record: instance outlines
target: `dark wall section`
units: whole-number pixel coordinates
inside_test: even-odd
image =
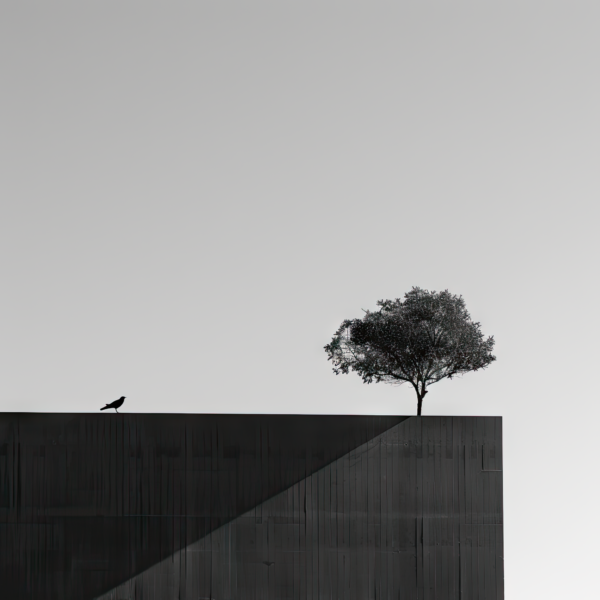
[[[12,599],[91,599],[127,580],[296,483],[401,422],[408,417],[256,415],[58,414],[4,413],[0,415],[0,583],[3,597]]]
[[[171,599],[264,600],[503,600],[502,478],[501,465],[501,420],[496,418],[424,417],[408,419],[367,442],[192,544],[102,596],[99,600],[164,600]]]

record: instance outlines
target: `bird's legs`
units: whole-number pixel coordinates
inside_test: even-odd
[[[116,413],[118,414],[118,410],[115,408]]]

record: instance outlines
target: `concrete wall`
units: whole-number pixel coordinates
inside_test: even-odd
[[[361,600],[382,598],[503,599],[501,418],[486,417],[402,417],[243,415],[2,415],[0,419],[0,573],[13,598],[192,599],[233,599],[340,598]]]

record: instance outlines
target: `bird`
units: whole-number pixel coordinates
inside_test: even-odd
[[[110,408],[114,408],[117,413],[119,413],[118,412],[117,408],[121,406],[124,402],[126,396],[122,396],[122,397],[109,404],[106,404],[106,406],[100,409],[102,411]]]

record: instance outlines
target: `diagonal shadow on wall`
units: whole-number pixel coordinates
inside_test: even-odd
[[[3,413],[0,417],[0,575],[4,591],[12,599],[92,599],[145,571],[307,477],[409,417],[387,416],[229,415],[120,414],[116,415]]]
[[[407,420],[373,438],[291,486],[98,598],[98,600],[247,599],[257,600],[310,598],[319,599],[374,600],[384,598],[455,600],[501,600],[503,592],[501,419],[490,417],[429,417]]]

